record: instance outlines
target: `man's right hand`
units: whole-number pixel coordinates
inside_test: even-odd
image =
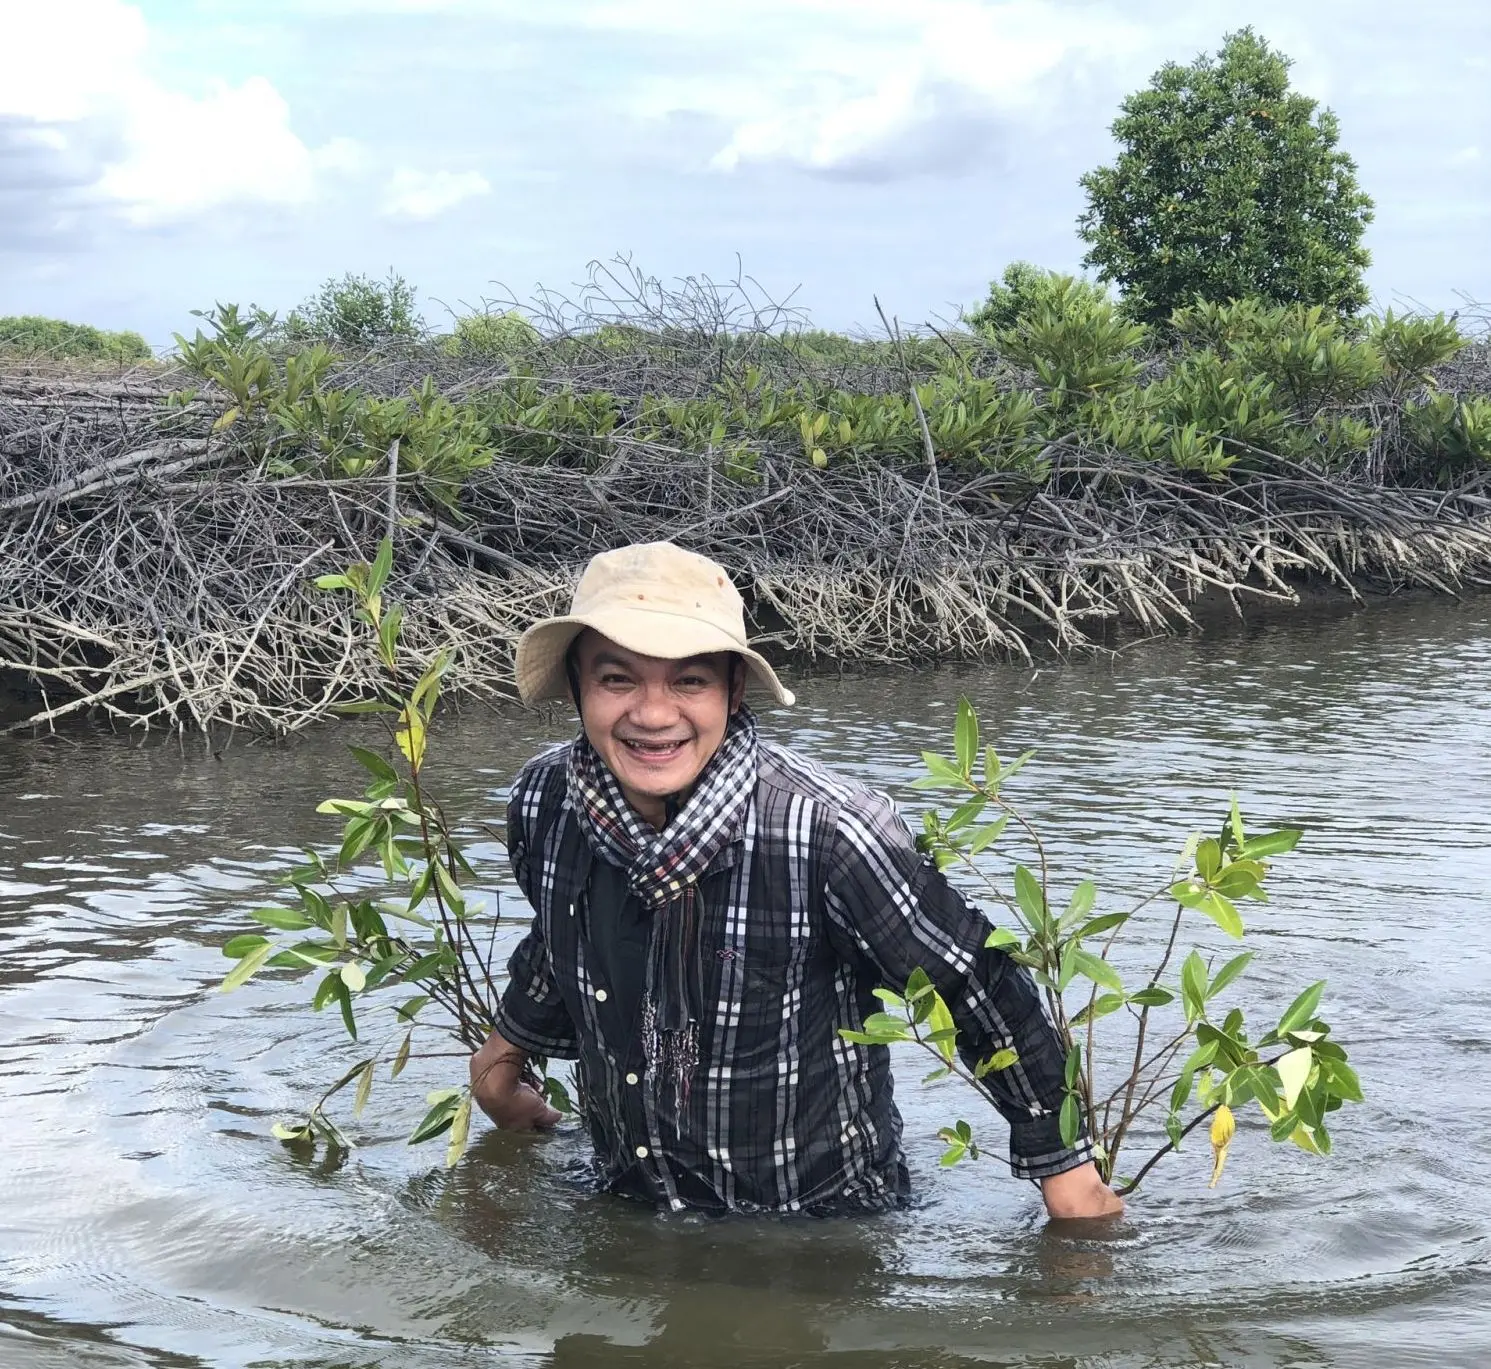
[[[549,1105],[538,1091],[523,1081],[522,1074],[527,1058],[524,1052],[494,1033],[469,1061],[473,1100],[499,1129],[520,1131],[553,1128],[561,1119],[561,1114]]]

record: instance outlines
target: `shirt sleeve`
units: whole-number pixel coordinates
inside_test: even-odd
[[[578,1033],[553,976],[552,962],[537,913],[528,931],[508,962],[509,980],[497,1008],[495,1028],[504,1039],[534,1055],[562,1059],[578,1058]],[[507,849],[515,879],[531,906],[536,906],[529,883],[532,870],[524,820],[525,798],[521,776],[508,805]]]
[[[917,849],[912,835],[887,798],[877,795],[874,804],[839,813],[827,877],[826,898],[831,923],[874,967],[885,985],[900,993],[914,969],[923,968],[947,1004],[959,1032],[959,1054],[970,1066],[1002,1049],[1013,1048],[1019,1058],[1009,1069],[986,1076],[982,1084],[1011,1129],[1011,1168],[1017,1178],[1042,1179],[1074,1168],[1093,1159],[1092,1141],[1083,1134],[1072,1147],[1060,1140],[1059,1113],[1064,1096],[1064,1054],[1032,978],[1002,950],[984,946],[991,925]]]

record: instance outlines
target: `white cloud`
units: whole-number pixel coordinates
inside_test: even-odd
[[[491,193],[491,185],[484,176],[474,171],[454,172],[443,170],[431,172],[399,167],[385,185],[380,211],[388,217],[424,220],[436,217],[469,199]]]
[[[156,79],[149,70],[149,29],[141,9],[122,0],[49,0],[45,3],[5,4],[5,42],[0,61],[0,114],[14,141],[47,148],[71,168],[68,203],[74,212],[81,202],[112,208],[135,225],[153,225],[188,218],[225,205],[304,205],[314,196],[318,158],[292,129],[288,105],[268,79],[253,75],[236,86],[217,79],[198,94],[174,88]],[[346,160],[346,148],[331,146],[333,159]],[[42,216],[50,206],[33,205],[33,212]]]
[[[780,76],[760,79],[747,106],[734,110],[732,133],[713,159],[714,168],[728,172],[751,162],[782,162],[822,174],[914,170],[919,161],[938,171],[970,158],[992,142],[993,130],[1051,116],[1054,79],[1099,58],[1108,63],[1143,46],[1142,32],[1112,13],[1037,0],[982,5],[972,0],[934,0],[922,5],[881,9],[872,17],[859,11],[859,41],[841,47],[832,25],[789,46],[792,57]],[[716,103],[715,112],[728,118],[732,112]]]

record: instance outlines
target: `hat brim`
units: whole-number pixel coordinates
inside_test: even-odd
[[[762,656],[728,632],[694,618],[655,609],[618,607],[593,614],[566,615],[541,621],[528,628],[518,640],[515,663],[516,684],[525,704],[571,698],[563,660],[573,640],[588,627],[631,653],[675,661],[727,651],[740,656],[747,666],[748,682],[771,694],[779,704],[792,705],[796,700]]]

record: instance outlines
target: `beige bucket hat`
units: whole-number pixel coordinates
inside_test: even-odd
[[[592,556],[577,586],[569,614],[534,623],[519,637],[514,671],[521,696],[528,703],[571,698],[563,661],[570,645],[585,628],[591,628],[630,652],[675,661],[723,651],[737,653],[748,667],[748,681],[767,691],[782,705],[794,704],[794,694],[784,687],[767,661],[747,644],[742,598],[722,567],[707,558],[665,541],[630,546]]]

